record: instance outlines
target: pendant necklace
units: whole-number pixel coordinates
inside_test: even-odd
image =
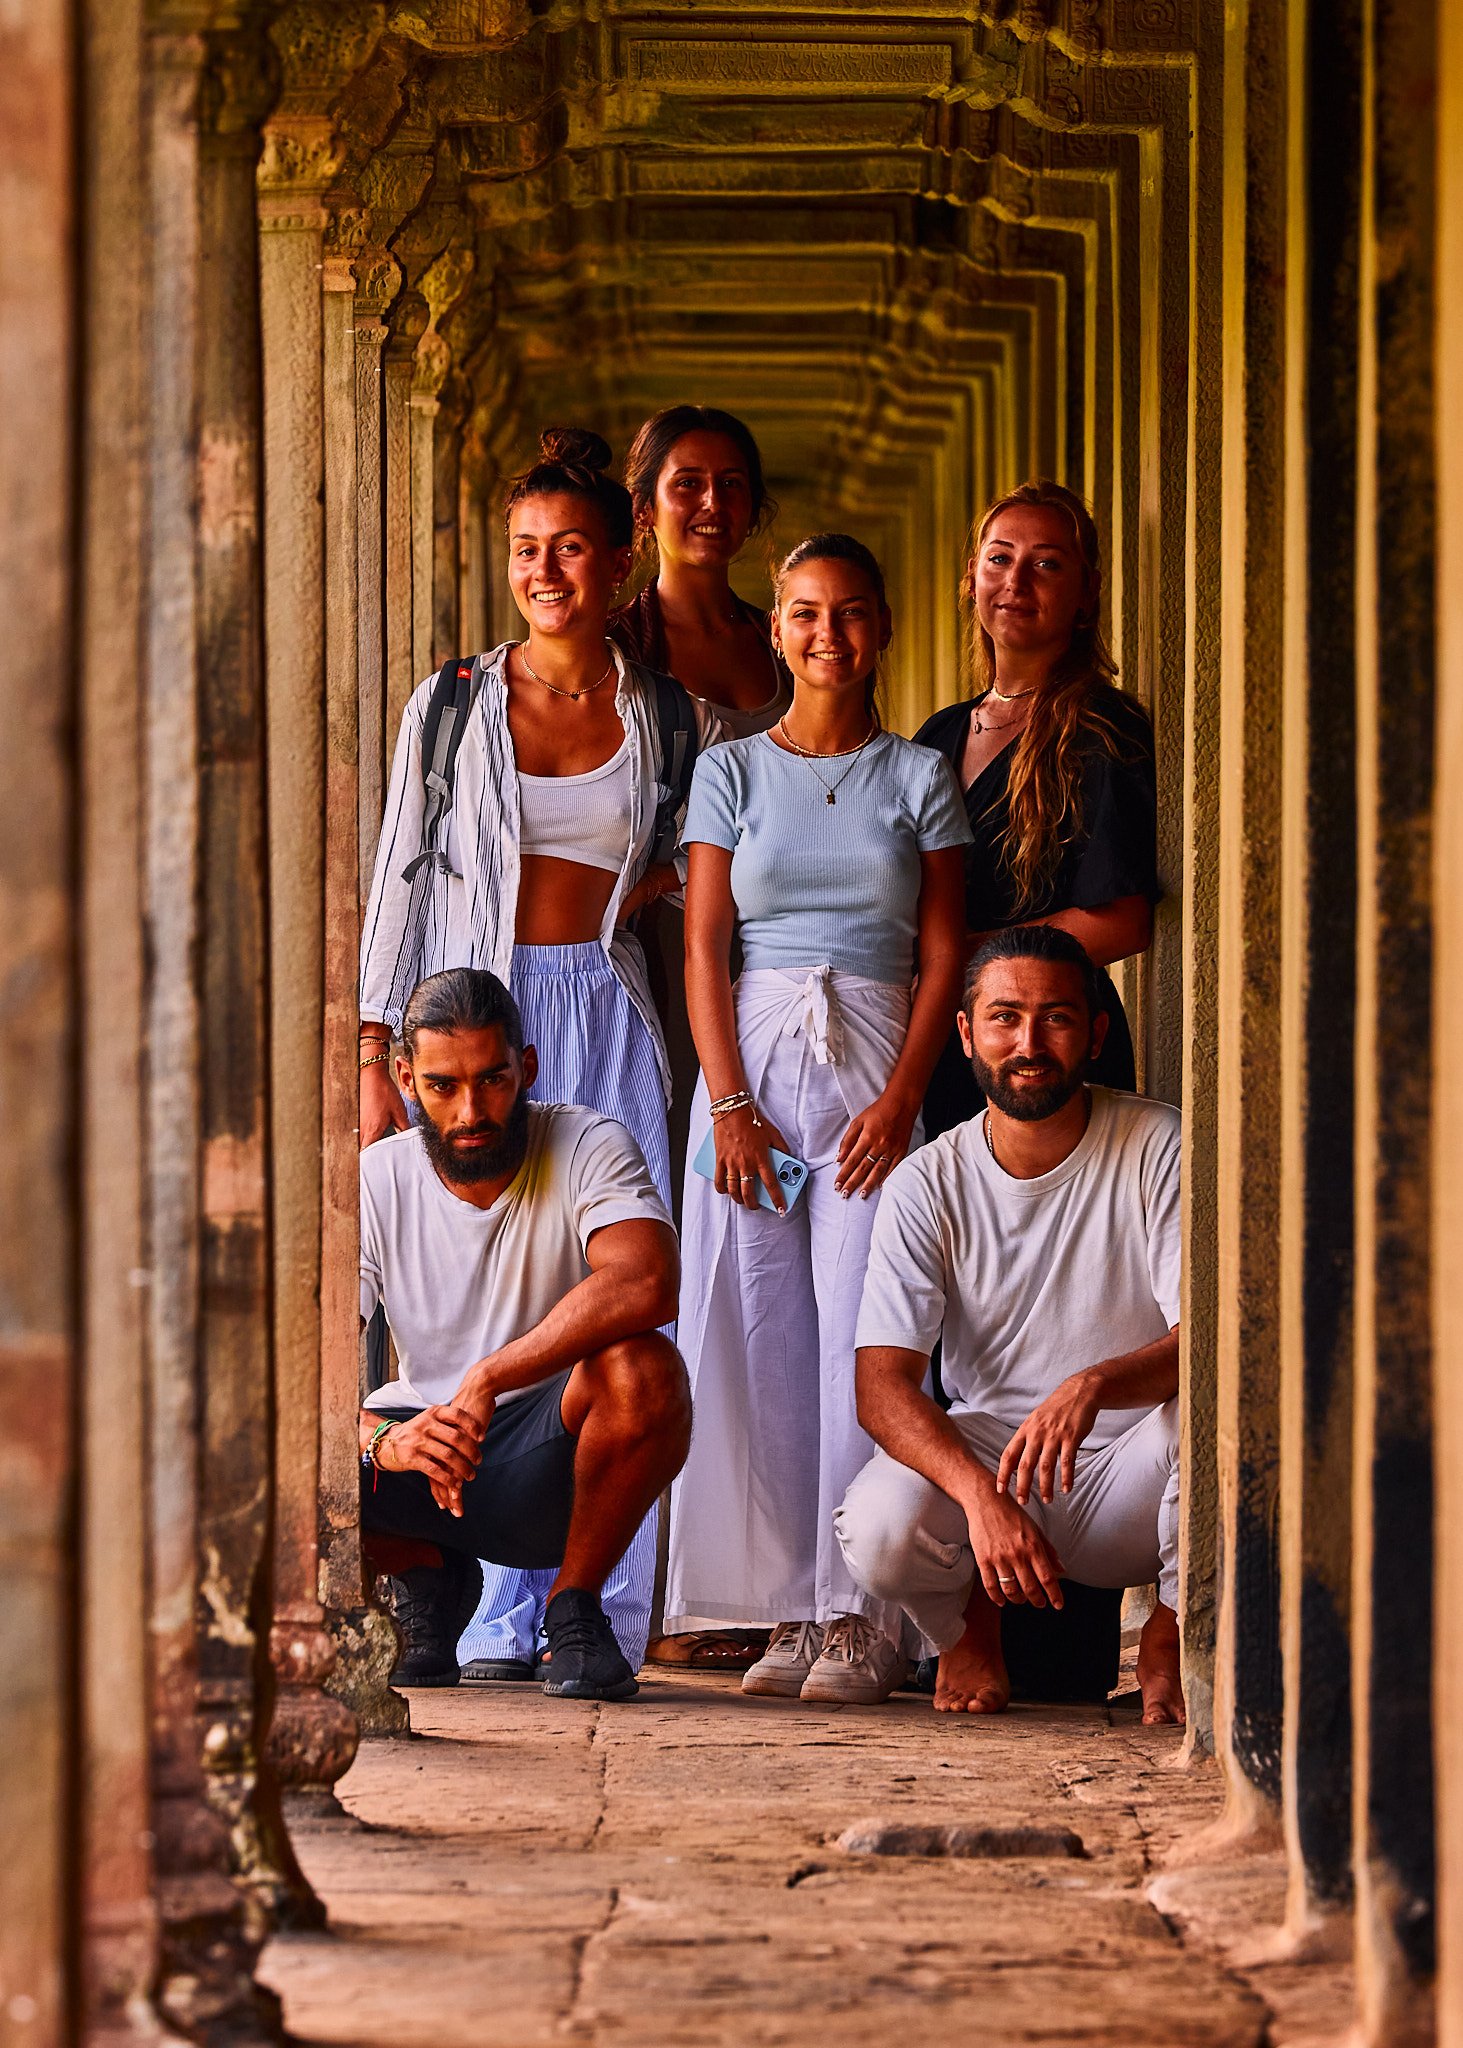
[[[576,701],[602,686],[615,670],[613,654],[605,671],[595,682],[571,691],[556,685],[541,677],[533,669],[526,654],[526,643],[521,643],[519,650],[524,669],[530,678],[555,695]]]
[[[972,710],[972,725],[975,732],[999,732],[1011,728],[1018,722],[1015,717],[999,722],[981,719],[981,710],[986,698],[978,699]],[[1036,686],[1017,692],[1005,693],[994,683],[989,687],[986,697],[993,697],[1005,704],[1013,704],[1033,694]]]
[[[829,806],[836,804],[836,790],[855,765],[857,758],[879,733],[880,729],[877,721],[872,722],[869,733],[854,747],[820,755],[800,746],[787,731],[784,713],[776,728],[790,749],[807,764],[825,790],[825,803]],[[848,763],[831,785],[813,764],[819,760],[843,759],[850,756]]]

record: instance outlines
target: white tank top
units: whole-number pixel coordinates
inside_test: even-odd
[[[629,846],[631,773],[628,735],[615,755],[599,767],[582,774],[551,777],[520,773],[520,854],[563,859],[618,875],[624,866]]]

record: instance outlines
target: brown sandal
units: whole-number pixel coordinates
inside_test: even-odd
[[[750,1668],[765,1652],[770,1632],[764,1629],[726,1629],[701,1631],[653,1638],[647,1648],[647,1662],[661,1666],[704,1671],[742,1672]]]

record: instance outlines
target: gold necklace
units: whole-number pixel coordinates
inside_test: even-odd
[[[519,650],[524,669],[530,678],[552,693],[573,701],[596,690],[606,682],[615,669],[613,653],[606,671],[595,682],[576,690],[567,690],[550,682],[536,673],[529,662],[526,651],[526,643],[521,643]]]
[[[975,733],[990,732],[996,733],[1011,729],[1021,722],[1020,713],[1003,721],[994,721],[981,715],[983,705],[986,700],[982,697],[972,707],[972,725]],[[1004,703],[1013,703],[1033,693],[1030,689],[1007,696],[992,683],[986,695],[994,696]]]
[[[776,728],[790,749],[806,763],[825,790],[825,803],[830,806],[836,804],[836,791],[856,763],[856,759],[879,732],[880,728],[876,720],[871,722],[870,730],[855,747],[824,753],[818,753],[800,746],[787,731],[784,713]],[[813,763],[818,760],[850,758],[848,764],[830,785]]]

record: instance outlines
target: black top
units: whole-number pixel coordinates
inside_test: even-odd
[[[1145,711],[1131,697],[1107,684],[1096,685],[1093,700],[1116,729],[1118,750],[1115,755],[1096,732],[1081,735],[1082,772],[1079,822],[1066,843],[1046,894],[1018,911],[1013,882],[1001,854],[1008,823],[1008,781],[1014,741],[988,763],[963,796],[975,843],[965,850],[966,916],[968,930],[986,931],[1073,908],[1092,909],[1128,896],[1143,896],[1152,904],[1161,898],[1156,862],[1156,783],[1152,729]],[[970,700],[937,711],[916,733],[915,741],[944,753],[959,780],[971,706]]]

